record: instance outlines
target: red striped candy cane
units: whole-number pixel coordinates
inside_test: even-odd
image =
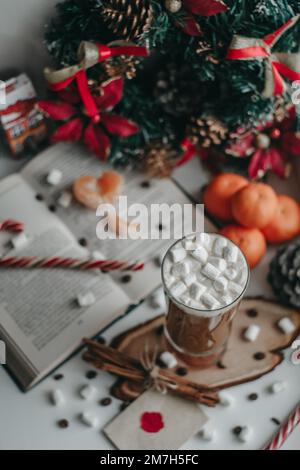
[[[298,405],[292,414],[291,414],[286,422],[272,440],[264,449],[265,450],[279,450],[290,435],[295,429],[296,427],[300,422],[300,405]]]
[[[13,220],[10,219],[0,222],[0,231],[5,231],[14,232],[18,233],[23,231],[24,229],[24,224],[21,222],[20,222]]]

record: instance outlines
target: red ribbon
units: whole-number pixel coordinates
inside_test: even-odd
[[[191,141],[187,138],[182,141],[181,145],[182,149],[183,147],[184,153],[177,163],[175,167],[179,167],[185,164],[195,157],[198,154],[197,149],[195,145],[191,143]]]
[[[90,91],[86,69],[87,68],[83,68],[67,79],[53,83],[49,83],[49,87],[54,91],[60,91],[66,88],[74,81],[76,81],[80,95],[85,106],[87,113],[97,124],[101,119],[97,105]],[[102,44],[94,44],[98,49],[98,59],[97,64],[107,60],[112,57],[121,55],[134,56],[142,56],[144,57],[148,55],[148,50],[144,47],[131,45],[127,46],[109,47]]]

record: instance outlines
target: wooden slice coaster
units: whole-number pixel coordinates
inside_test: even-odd
[[[243,299],[239,311],[233,322],[232,333],[228,343],[227,351],[216,365],[203,369],[188,366],[182,361],[178,359],[178,366],[173,370],[173,374],[179,374],[184,371],[186,379],[194,383],[207,386],[212,390],[218,390],[254,380],[270,372],[283,361],[284,357],[282,351],[290,345],[300,332],[300,315],[298,311],[269,300],[254,298]],[[163,330],[166,315],[162,315],[146,323],[138,326],[116,337],[112,342],[112,347],[133,357],[139,359],[147,342],[150,350],[157,346],[159,353],[167,350]],[[144,391],[141,385],[125,380],[120,380],[112,387],[112,393],[118,398],[127,401],[132,401]],[[293,333],[285,334],[278,327],[278,322],[283,316],[291,319],[296,328]],[[256,341],[250,342],[244,339],[244,332],[252,324],[260,326],[260,333]]]

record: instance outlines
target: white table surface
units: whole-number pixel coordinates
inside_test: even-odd
[[[99,406],[98,400],[109,395],[109,387],[115,380],[106,373],[99,372],[98,377],[91,382],[97,387],[97,399],[90,403],[83,402],[78,395],[78,388],[88,382],[84,374],[89,368],[78,354],[67,362],[57,372],[64,373],[64,380],[55,383],[53,377],[49,377],[27,394],[22,393],[13,382],[4,369],[0,367],[0,449],[85,449],[108,450],[114,448],[101,432],[101,428],[119,413],[120,402],[114,399],[112,405],[106,408]],[[282,365],[270,374],[253,382],[236,387],[229,391],[235,398],[235,407],[221,416],[219,410],[207,410],[213,427],[217,419],[218,434],[215,442],[207,445],[196,436],[184,447],[191,449],[221,449],[225,448],[259,449],[277,429],[269,419],[259,425],[251,442],[241,447],[234,441],[230,429],[236,425],[244,425],[239,418],[243,412],[245,418],[258,423],[260,414],[275,416],[283,421],[299,398],[300,378],[300,366],[294,366],[286,359]],[[200,188],[209,177],[198,161],[194,160],[176,172],[175,178],[180,185],[194,197],[198,197]],[[146,302],[103,334],[109,338],[157,314]],[[249,295],[271,294],[265,279],[269,261],[275,252],[271,249],[261,265],[253,272]],[[288,399],[282,407],[283,397],[279,397],[271,402],[266,394],[266,388],[279,375],[291,379]],[[15,161],[0,151],[0,178],[16,171],[23,165],[25,161]],[[98,414],[100,422],[97,430],[85,427],[78,419],[78,415],[85,410],[90,410]],[[49,392],[57,386],[64,391],[67,401],[62,408],[54,408],[49,401]],[[286,183],[277,180],[273,183],[280,191],[293,194],[300,189],[295,178]],[[283,446],[284,450],[300,449],[300,425]],[[260,401],[255,402],[255,412],[245,400],[247,394],[259,390]],[[64,431],[57,428],[56,421],[66,417],[70,422],[70,427]]]

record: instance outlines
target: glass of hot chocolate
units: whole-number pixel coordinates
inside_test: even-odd
[[[208,367],[217,362],[226,350],[233,319],[248,286],[250,273],[247,261],[240,248],[227,238],[218,234],[208,233],[195,233],[187,236],[173,244],[165,255],[162,265],[162,278],[167,301],[167,313],[165,331],[165,335],[169,349],[174,352],[189,365],[200,367]]]

